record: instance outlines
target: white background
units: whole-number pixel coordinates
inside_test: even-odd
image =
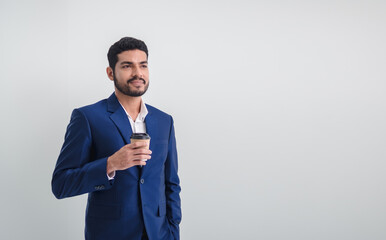
[[[1,158],[0,239],[83,239],[86,195],[57,201],[51,192],[51,177],[63,140],[72,109],[107,98],[113,91],[113,85],[105,74],[108,47],[125,35],[145,40],[149,49],[150,89],[143,97],[146,102],[174,116],[180,167],[182,209],[181,238],[185,240],[208,239],[317,240],[386,240],[386,148],[386,66],[386,2],[381,0],[333,1],[245,1],[99,1],[58,1],[40,0],[28,1],[0,0]]]

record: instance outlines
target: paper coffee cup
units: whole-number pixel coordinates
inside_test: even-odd
[[[147,133],[134,133],[132,134],[130,139],[131,143],[140,142],[147,142],[147,145],[144,147],[142,148],[149,149],[150,141],[151,138],[150,137]],[[147,159],[142,159],[142,161],[147,161]]]

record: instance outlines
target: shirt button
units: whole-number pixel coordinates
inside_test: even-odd
[[[141,179],[140,182],[142,185],[144,183],[144,179]]]

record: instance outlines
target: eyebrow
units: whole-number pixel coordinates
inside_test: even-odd
[[[129,65],[134,63],[129,61],[128,61],[124,61],[119,64],[121,65],[126,64],[130,64]],[[148,64],[148,62],[147,61],[143,61],[138,64]]]

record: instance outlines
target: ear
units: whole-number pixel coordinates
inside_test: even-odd
[[[110,80],[113,81],[114,81],[114,76],[113,69],[111,67],[107,67],[106,70],[107,75]]]

